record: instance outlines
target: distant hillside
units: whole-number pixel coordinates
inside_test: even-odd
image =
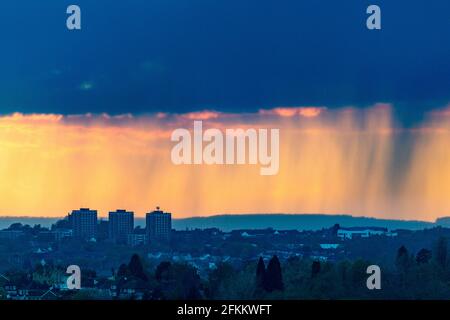
[[[355,217],[348,215],[303,214],[247,214],[243,215],[219,215],[207,217],[196,217],[180,219],[173,219],[173,228],[179,230],[198,228],[210,228],[215,227],[225,231],[229,231],[235,229],[259,229],[271,227],[275,229],[282,230],[294,229],[301,230],[316,230],[330,227],[337,223],[345,227],[366,226],[385,227],[389,229],[406,229],[415,230],[433,227],[437,225],[450,227],[450,218],[444,218],[438,219],[436,223],[422,221],[392,220],[363,217]],[[38,224],[48,227],[59,218],[7,217],[0,217],[0,229],[6,228],[13,223],[18,222],[31,225]],[[136,217],[135,226],[145,226],[145,219]]]
[[[450,227],[450,217],[442,217],[437,219],[436,220],[436,224],[441,226],[444,227]]]
[[[225,231],[236,229],[257,229],[270,227],[281,230],[293,229],[302,230],[316,230],[330,227],[337,223],[342,226],[349,227],[362,226],[385,227],[389,229],[407,229],[414,230],[428,228],[436,225],[433,223],[422,221],[394,220],[380,219],[364,217],[355,217],[348,215],[303,214],[247,214],[245,215],[220,215],[208,217],[195,217],[183,219],[174,219],[173,223],[173,227],[179,230],[189,228],[207,228],[216,227]]]
[[[44,227],[49,227],[55,222],[60,219],[58,218],[52,218],[40,217],[36,218],[32,217],[0,217],[0,230],[3,229],[8,228],[11,224],[15,223],[19,223],[26,224],[33,226],[37,224],[39,224]]]

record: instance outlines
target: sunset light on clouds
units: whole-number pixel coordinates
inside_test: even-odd
[[[253,113],[233,113],[206,111],[173,114],[121,115],[94,114],[74,115],[14,113],[0,117],[0,194],[2,206],[0,215],[64,216],[70,210],[80,207],[96,208],[103,217],[108,211],[120,208],[133,209],[138,217],[157,205],[170,209],[176,218],[182,217],[228,213],[340,213],[378,217],[433,220],[439,216],[450,215],[450,116],[447,108],[429,112],[424,120],[413,128],[403,128],[396,124],[391,105],[377,104],[368,108],[285,107],[266,109]],[[193,120],[203,120],[205,127],[224,128],[280,128],[280,171],[275,176],[262,176],[258,174],[258,167],[250,165],[173,165],[170,159],[170,151],[174,144],[170,139],[171,130],[182,127],[192,130]]]

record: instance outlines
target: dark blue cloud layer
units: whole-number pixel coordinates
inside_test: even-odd
[[[357,0],[286,1],[246,0],[142,0],[112,1],[108,0],[44,1],[4,0],[1,5],[0,28],[1,37],[0,64],[0,112],[47,112],[64,113],[106,112],[114,114],[128,112],[137,113],[158,111],[181,112],[208,108],[226,111],[252,111],[262,107],[305,105],[339,106],[352,104],[362,106],[381,101],[395,103],[404,120],[418,118],[425,110],[450,102],[450,2],[446,0],[375,1],[382,9],[382,31],[370,31],[365,28],[366,8],[372,2]],[[73,2],[82,7],[82,30],[73,32],[65,29],[66,7]]]

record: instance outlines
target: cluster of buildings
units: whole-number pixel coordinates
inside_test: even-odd
[[[99,232],[107,233],[107,237],[110,241],[121,244],[127,244],[133,246],[144,244],[155,241],[169,241],[172,227],[171,213],[164,212],[158,207],[153,211],[146,214],[146,225],[145,229],[138,228],[134,228],[134,212],[121,209],[115,211],[109,212],[108,220],[98,220],[97,211],[86,208],[81,208],[78,210],[73,210],[68,216],[69,225],[73,232],[72,236],[77,239],[93,241],[97,238]]]
[[[380,227],[351,227],[349,228],[339,228],[337,232],[337,236],[342,240],[351,239],[358,237],[364,238],[368,238],[372,236],[380,236],[382,235],[390,237],[394,237],[398,235],[397,232],[390,231],[386,228]]]

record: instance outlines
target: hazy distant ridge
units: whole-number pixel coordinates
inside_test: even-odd
[[[414,230],[428,228],[438,225],[450,225],[448,218],[439,218],[436,223],[422,221],[381,219],[366,217],[355,217],[348,215],[303,214],[242,214],[236,215],[230,214],[228,215],[219,215],[207,217],[195,217],[180,219],[173,219],[173,228],[179,230],[197,228],[210,228],[215,227],[227,231],[238,229],[259,229],[271,227],[275,229],[284,230],[294,229],[301,230],[315,230],[323,228],[328,228],[337,223],[344,227],[364,226],[383,227],[390,229],[407,229]],[[48,227],[59,218],[5,217],[0,217],[0,229],[6,228],[11,224],[15,222],[19,222],[32,225],[37,224]],[[145,218],[136,218],[135,225],[145,226]]]
[[[216,227],[226,231],[237,229],[257,229],[270,227],[281,230],[295,229],[302,230],[315,230],[330,227],[337,223],[344,227],[364,226],[383,227],[390,229],[409,229],[413,230],[434,227],[435,223],[422,221],[406,220],[393,220],[364,217],[355,217],[348,215],[303,214],[246,214],[244,215],[220,215],[208,217],[196,217],[174,220],[173,225],[175,229],[195,228],[205,228]]]

